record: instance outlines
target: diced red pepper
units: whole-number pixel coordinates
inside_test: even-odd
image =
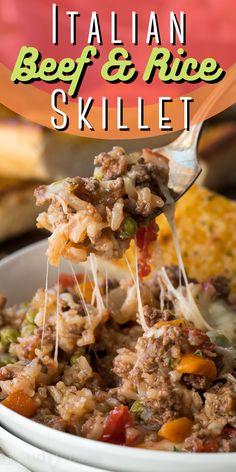
[[[139,252],[139,276],[142,278],[150,273],[151,269],[149,262],[151,256],[149,251],[149,247],[151,242],[156,240],[157,237],[158,227],[154,219],[145,227],[139,228],[136,234],[136,241]]]
[[[204,441],[200,439],[197,440],[194,450],[194,452],[202,453],[206,453],[217,452],[219,447],[218,444],[217,440],[213,438],[209,439],[206,439],[208,440]]]
[[[224,439],[235,439],[236,437],[236,428],[232,427],[228,425],[226,425],[223,430],[223,434],[222,435]]]
[[[75,279],[73,275],[65,274],[67,273],[61,273],[59,277],[59,284],[66,288],[73,287],[75,284]],[[83,274],[79,273],[77,273],[76,276],[77,281],[80,282],[83,280]]]
[[[134,417],[129,411],[127,406],[121,405],[112,410],[109,414],[106,419],[102,437],[102,441],[115,444],[122,445],[128,445],[126,438],[126,428],[134,426]]]

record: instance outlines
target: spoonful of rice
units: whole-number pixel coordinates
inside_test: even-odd
[[[137,244],[145,254],[146,241],[155,240],[158,228],[155,222],[155,217],[164,211],[166,215],[171,207],[192,185],[201,171],[197,158],[197,147],[199,135],[202,128],[202,119],[206,112],[219,97],[223,93],[216,88],[200,109],[194,120],[196,124],[191,127],[190,131],[185,131],[173,142],[165,147],[154,149],[145,148],[140,151],[128,154],[123,148],[116,146],[111,151],[101,153],[94,158],[94,175],[88,178],[80,177],[67,178],[49,185],[43,185],[37,188],[35,192],[37,206],[48,203],[48,210],[39,214],[37,221],[38,227],[48,229],[52,234],[49,238],[49,244],[47,253],[49,261],[52,265],[58,265],[61,255],[75,263],[84,262],[91,253],[110,259],[122,257],[129,245],[131,240],[136,237]],[[234,76],[229,74],[227,86],[231,85]]]
[[[61,255],[77,263],[87,259],[88,255],[92,253],[109,258],[121,258],[140,227],[146,227],[156,216],[162,212],[166,204],[178,199],[192,184],[200,173],[200,168],[197,162],[196,150],[199,133],[202,124],[194,126],[190,132],[185,132],[172,143],[164,148],[156,149],[145,148],[141,151],[128,154],[122,147],[114,147],[110,152],[104,152],[95,157],[94,161],[95,167],[93,176],[88,178],[78,177],[68,178],[51,184],[38,187],[35,192],[37,205],[49,203],[48,211],[39,215],[37,221],[38,227],[48,229],[52,234],[49,240],[48,255],[50,264],[58,265]],[[152,233],[155,233],[153,224]]]

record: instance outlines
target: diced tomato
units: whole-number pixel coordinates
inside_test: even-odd
[[[151,242],[156,240],[157,237],[158,227],[154,219],[145,227],[139,228],[136,234],[136,239],[137,245],[139,252],[139,275],[141,278],[149,274],[151,270],[150,263],[149,265],[150,256],[149,247]]]
[[[236,437],[236,428],[232,427],[228,425],[226,425],[223,430],[223,434],[222,435],[224,439],[235,439]]]
[[[130,445],[126,439],[126,428],[134,426],[134,417],[129,411],[127,406],[121,405],[115,408],[111,411],[106,419],[102,437],[102,441],[115,444],[124,445]]]
[[[211,343],[210,339],[206,333],[201,330],[196,328],[187,327],[184,329],[184,333],[186,333],[188,337],[190,344],[197,347],[202,348],[206,348],[211,351],[214,347],[213,343]]]
[[[150,264],[146,263],[143,261],[139,260],[139,274],[140,278],[142,278],[148,275],[149,275],[149,274],[151,270]]]
[[[67,273],[61,273],[59,277],[59,285],[60,283],[63,287],[67,288],[71,287],[75,285],[75,279],[73,275],[65,274]],[[79,273],[77,273],[76,276],[77,281],[80,282],[83,280],[83,274]]]
[[[205,440],[207,441],[200,440],[202,439],[197,439],[194,450],[194,452],[202,453],[206,453],[217,452],[219,447],[218,444],[217,440],[213,438],[209,439]]]

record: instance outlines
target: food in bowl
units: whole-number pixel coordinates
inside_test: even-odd
[[[4,307],[5,299],[1,298],[1,313],[0,396],[2,404],[25,416],[50,427],[73,434],[114,444],[155,449],[203,452],[236,451],[236,380],[234,375],[236,351],[233,346],[236,334],[232,329],[231,340],[217,330],[217,319],[213,321],[208,331],[195,328],[192,323],[177,315],[168,288],[164,287],[159,272],[154,272],[148,281],[142,281],[140,286],[143,302],[143,312],[147,327],[144,332],[136,315],[138,309],[135,284],[131,278],[118,282],[113,279],[108,280],[108,294],[102,278],[99,289],[104,298],[104,309],[98,308],[98,303],[93,303],[94,293],[93,284],[81,274],[73,275],[61,274],[57,285],[48,290],[46,320],[44,325],[45,290],[39,289],[31,302],[8,308]],[[224,277],[216,277],[202,284],[190,279],[189,286],[199,305],[204,304],[209,309],[228,310],[232,317],[236,316],[231,303],[228,282]],[[165,270],[170,284],[177,293],[186,292],[186,287],[179,288],[178,267],[168,266]],[[86,301],[86,309],[81,301],[78,283]],[[58,358],[53,356],[58,341]]]
[[[155,237],[156,223],[152,219],[156,209],[166,206],[168,168],[165,158],[145,152],[135,157],[135,162],[121,150],[117,148],[110,153],[98,157],[96,163],[101,165],[100,174],[91,179],[68,179],[48,187],[42,186],[35,192],[39,203],[51,202],[47,213],[40,214],[38,224],[52,231],[48,253],[51,264],[58,264],[62,255],[74,262],[84,260],[90,255],[91,271],[86,264],[83,272],[76,273],[71,264],[71,274],[60,274],[53,288],[38,289],[31,302],[6,308],[4,295],[0,301],[0,399],[3,405],[35,421],[55,429],[102,442],[149,449],[191,452],[236,452],[236,300],[230,289],[230,281],[216,264],[210,277],[203,278],[200,269],[195,277],[186,275],[174,231],[179,266],[162,264]],[[124,258],[127,268],[123,278],[120,261],[111,264],[109,277],[104,266],[104,259],[96,259],[95,253],[109,258],[122,256],[134,237],[142,256],[138,258],[132,246]],[[113,227],[113,214],[117,201],[122,208],[118,227]],[[127,218],[132,218],[135,229],[124,237],[124,224]],[[107,187],[121,181],[122,194],[117,195]],[[157,248],[159,265],[151,258]],[[218,225],[225,218],[223,213],[217,219]],[[209,202],[215,194],[209,193]],[[192,240],[193,246],[197,238],[197,234]],[[204,222],[204,210],[200,216]]]

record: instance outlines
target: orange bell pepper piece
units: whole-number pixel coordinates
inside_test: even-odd
[[[193,423],[193,421],[192,421],[186,417],[183,417],[164,423],[158,433],[159,436],[170,441],[178,444],[184,441],[186,437],[187,437],[191,434]]]
[[[187,325],[186,321],[182,318],[177,319],[168,321],[160,321],[155,324],[155,328],[159,328],[163,326],[173,326],[182,327],[186,327]]]
[[[38,407],[37,406],[35,401],[28,395],[24,392],[20,390],[10,393],[1,403],[8,408],[25,417],[30,418],[34,415]]]
[[[217,374],[217,372],[215,364],[211,359],[203,358],[193,354],[187,354],[182,357],[182,358],[179,364],[177,364],[176,369],[179,373],[186,374],[184,373],[188,374],[201,375],[211,379],[215,378]]]

